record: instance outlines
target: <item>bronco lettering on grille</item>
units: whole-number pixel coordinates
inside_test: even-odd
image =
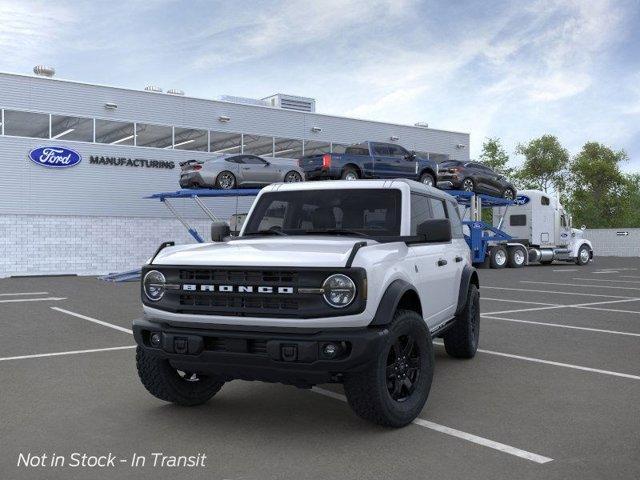
[[[283,286],[277,287],[267,286],[233,285],[189,284],[182,284],[182,290],[186,291],[190,291],[230,293],[248,293],[271,294],[294,294],[295,290],[294,287],[288,286]]]

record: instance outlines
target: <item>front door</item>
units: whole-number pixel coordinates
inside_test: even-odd
[[[416,167],[417,165],[417,160],[407,150],[400,146],[396,145],[388,145],[390,159],[392,159],[390,166],[390,168],[393,172],[393,178],[404,178],[415,179],[417,175]]]
[[[395,178],[393,166],[395,158],[391,156],[388,146],[384,144],[371,143],[371,151],[374,163],[374,178]]]
[[[274,182],[278,180],[278,174],[276,166],[269,162],[257,156],[249,155],[243,156],[243,163],[240,167],[240,170],[243,184],[248,185],[253,184],[266,185]]]

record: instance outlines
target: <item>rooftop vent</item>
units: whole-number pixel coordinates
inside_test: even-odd
[[[185,94],[186,93],[182,90],[178,89],[171,89],[167,91],[167,94],[180,96],[184,96]]]
[[[143,89],[146,91],[160,93],[163,91],[161,87],[153,85],[148,85]]]
[[[315,99],[307,97],[303,97],[283,94],[279,94],[279,93],[263,99],[263,100],[268,102],[269,105],[275,107],[305,112],[315,112]]]
[[[414,124],[417,127],[426,128],[430,127],[429,126],[427,122],[418,122]]]
[[[42,65],[38,65],[33,68],[34,75],[35,74],[39,76],[47,77],[52,78],[55,74],[55,69],[52,67]]]

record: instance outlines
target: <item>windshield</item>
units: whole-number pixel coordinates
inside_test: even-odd
[[[267,193],[262,195],[248,221],[243,235],[269,234],[302,235],[309,234],[348,235],[382,237],[400,235],[401,209],[401,191],[396,189],[338,189],[336,190],[311,190]]]

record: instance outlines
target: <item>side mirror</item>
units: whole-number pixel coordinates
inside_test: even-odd
[[[230,236],[230,226],[225,222],[213,222],[211,226],[211,240],[214,242],[222,242],[226,237]]]
[[[406,154],[404,158],[407,160],[412,160],[416,158],[416,154],[415,151],[411,151],[407,154]]]
[[[450,242],[452,239],[451,223],[449,219],[431,219],[423,222],[417,226],[417,235],[420,237],[424,237],[425,241],[431,243],[446,242]]]
[[[267,167],[271,165],[271,164],[270,162],[265,160],[266,164],[265,162],[264,167]]]
[[[587,226],[586,228],[586,225],[582,225],[581,228],[581,230],[584,230],[582,231],[586,230]]]

